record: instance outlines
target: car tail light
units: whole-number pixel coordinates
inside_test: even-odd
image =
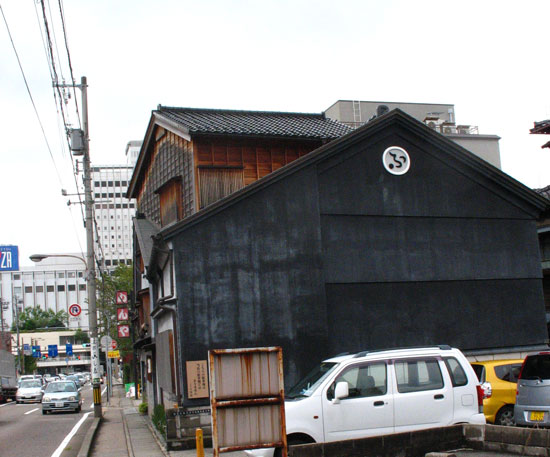
[[[481,385],[477,384],[476,387],[478,402],[478,410],[481,414],[483,411],[483,401],[484,391]]]
[[[492,394],[492,387],[491,383],[486,381],[487,382],[482,383],[481,386],[483,393],[483,399],[491,398]]]

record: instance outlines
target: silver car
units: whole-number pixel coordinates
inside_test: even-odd
[[[18,389],[16,393],[16,403],[35,402],[41,402],[43,394],[42,388],[43,388],[42,384],[39,380],[31,379],[25,379],[20,382]]]
[[[54,381],[46,386],[42,400],[42,415],[52,411],[71,411],[80,412],[82,401],[80,389],[74,381]]]
[[[550,352],[546,351],[528,355],[524,361],[518,380],[516,402],[514,409],[514,417],[516,425],[525,425],[550,427]]]

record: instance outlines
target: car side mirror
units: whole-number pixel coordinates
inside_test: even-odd
[[[347,382],[343,381],[336,383],[334,399],[332,401],[333,404],[339,404],[341,399],[347,398],[349,395],[349,386]]]

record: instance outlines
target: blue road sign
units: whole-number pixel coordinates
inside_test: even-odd
[[[72,345],[71,343],[67,343],[66,346],[66,355],[68,356],[72,356],[73,354],[73,350]]]
[[[10,245],[0,245],[0,271],[19,271],[18,254],[18,246]]]
[[[56,345],[48,345],[48,357],[57,357],[58,355],[58,346]]]
[[[41,351],[40,346],[32,346],[32,356],[36,358],[40,358],[41,356]]]

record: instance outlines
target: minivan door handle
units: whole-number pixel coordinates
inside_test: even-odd
[[[382,406],[384,405],[384,401],[375,401],[374,404],[374,406]]]
[[[436,394],[438,395],[434,395],[434,399],[439,400],[444,398],[444,395],[442,394]]]

